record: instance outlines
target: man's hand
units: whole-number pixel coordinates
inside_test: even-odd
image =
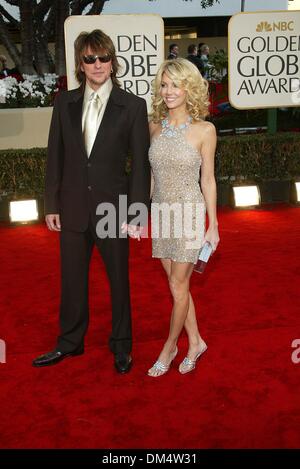
[[[59,214],[50,214],[46,215],[45,219],[47,226],[50,231],[61,231],[60,216]]]

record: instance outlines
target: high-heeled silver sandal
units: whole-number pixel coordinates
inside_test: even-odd
[[[170,367],[178,352],[178,348],[176,347],[171,360],[169,363],[170,364],[163,364],[161,361],[157,360],[152,367],[148,371],[148,375],[152,377],[157,377],[161,376],[165,374],[169,371]],[[151,370],[153,370],[156,372],[158,372],[158,374],[151,374]]]
[[[189,359],[191,358],[185,357],[184,360],[180,363],[179,367],[179,371],[181,374],[185,374],[195,369],[197,360],[200,358],[200,357],[207,349],[208,348],[205,342],[201,350],[199,351],[194,360]]]

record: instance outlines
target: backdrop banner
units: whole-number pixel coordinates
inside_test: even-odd
[[[300,11],[273,11],[271,12],[239,13],[233,16],[230,20],[228,29],[229,51],[229,99],[232,106],[239,109],[263,108],[300,106]]]

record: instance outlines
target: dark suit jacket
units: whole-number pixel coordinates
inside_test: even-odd
[[[60,213],[62,228],[77,231],[83,231],[87,229],[90,216],[94,225],[97,221],[96,212],[97,205],[102,202],[111,202],[117,206],[119,194],[128,194],[128,203],[141,202],[148,206],[150,190],[150,170],[148,158],[149,140],[149,133],[146,104],[144,99],[128,93],[114,85],[110,96],[89,159],[86,154],[82,132],[82,119],[83,89],[79,88],[75,90],[62,92],[56,96],[49,136],[45,192],[45,214],[51,214]],[[130,176],[124,171],[129,151],[132,157]]]
[[[203,76],[204,73],[204,65],[201,59],[197,56],[190,54],[187,56],[187,60],[191,61],[198,69]]]

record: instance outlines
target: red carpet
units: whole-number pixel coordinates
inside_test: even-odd
[[[179,374],[176,368],[186,353],[186,336],[180,338],[178,355],[169,373],[158,379],[147,377],[146,371],[157,357],[168,329],[171,303],[166,281],[158,260],[152,260],[150,240],[131,243],[131,269],[134,339],[134,367],[129,375],[120,376],[113,370],[112,357],[107,346],[110,324],[108,285],[97,252],[93,258],[90,293],[91,315],[85,355],[66,360],[54,367],[39,369],[31,368],[31,360],[39,354],[50,350],[55,344],[59,298],[59,274],[58,237],[42,225],[0,228],[1,339],[5,340],[7,347],[7,362],[0,365],[1,388],[0,393],[0,448],[292,448],[300,447],[300,365],[291,361],[292,341],[300,337],[299,295],[300,249],[300,209],[281,205],[269,210],[245,211],[219,210],[221,243],[203,275],[193,273],[192,290],[197,310],[201,332],[208,344],[208,349],[199,362],[195,372],[185,376]]]

